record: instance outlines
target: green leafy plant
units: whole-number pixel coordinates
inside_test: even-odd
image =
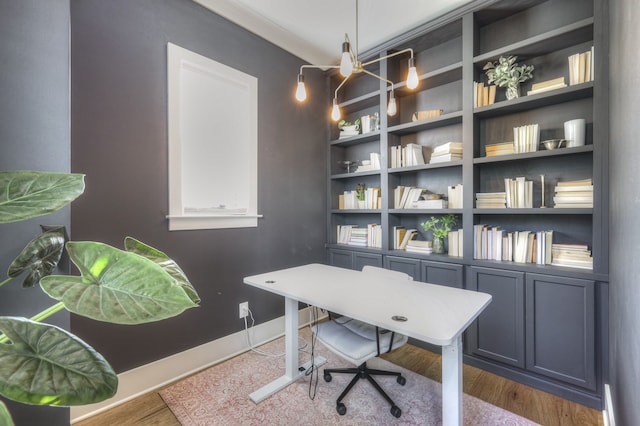
[[[507,87],[507,98],[512,99],[510,96],[517,97],[519,84],[532,78],[532,73],[535,67],[531,65],[520,65],[516,63],[517,56],[508,56],[506,57],[500,56],[497,62],[489,61],[483,68],[487,74],[489,84],[494,84],[499,87]]]
[[[437,218],[433,216],[428,220],[419,225],[426,231],[432,231],[434,238],[442,239],[447,237],[448,234],[457,221],[456,216],[452,214],[448,214]]]
[[[353,123],[345,120],[344,119],[339,121],[338,124],[338,128],[341,129],[346,126],[360,125],[361,121],[358,117]]]
[[[361,201],[365,201],[367,185],[363,183],[359,183],[356,188],[356,195],[357,199]]]
[[[1,287],[24,273],[23,287],[33,287],[39,284],[43,291],[58,302],[31,318],[0,316],[0,395],[27,404],[60,406],[81,405],[99,402],[114,396],[118,385],[117,375],[103,356],[80,338],[65,330],[42,322],[50,316],[64,309],[92,319],[119,324],[142,324],[172,317],[199,304],[200,298],[180,267],[164,253],[130,237],[125,238],[124,251],[99,242],[65,242],[64,227],[56,227],[31,240],[9,267],[6,279],[0,283]],[[7,224],[43,215],[58,210],[71,202],[84,192],[84,175],[25,171],[0,172],[0,224]],[[65,249],[80,272],[81,276],[52,275]],[[11,416],[5,405],[0,401],[0,425],[14,425]]]

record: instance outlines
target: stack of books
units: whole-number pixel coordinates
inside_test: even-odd
[[[521,153],[534,152],[538,151],[539,141],[539,124],[532,124],[513,128],[514,138],[514,147],[515,153]]]
[[[474,107],[480,107],[494,104],[495,100],[496,90],[496,86],[494,85],[485,86],[482,82],[474,82]]]
[[[405,146],[392,146],[390,149],[390,162],[391,168],[415,166],[425,164],[423,149],[423,146],[414,143],[410,143]]]
[[[430,164],[438,163],[443,162],[448,162],[456,160],[462,160],[463,148],[462,142],[448,142],[446,143],[435,147],[431,155]]]
[[[455,209],[463,209],[463,184],[459,184],[454,186],[448,186],[448,208]]]
[[[590,250],[588,250],[588,246],[583,244],[553,244],[551,249],[552,265],[588,269],[593,269],[593,261]]]
[[[569,67],[569,84],[573,85],[591,81],[594,79],[594,59],[593,61],[594,50],[593,45],[589,51],[572,55],[568,57]]]
[[[567,87],[564,77],[560,77],[554,79],[532,84],[532,88],[527,93],[527,95],[532,95],[549,91],[561,88]]]
[[[513,179],[506,178],[505,180],[506,208],[533,208],[533,181],[528,181],[523,177],[517,177]]]
[[[360,134],[358,129],[345,129],[343,128],[340,130],[339,139],[349,138],[350,137],[357,136]]]
[[[368,171],[373,170],[380,170],[381,168],[380,158],[380,154],[375,152],[369,153],[370,159],[368,160],[363,160],[361,166],[360,164],[356,170],[356,172]]]
[[[382,227],[378,224],[368,224],[366,228],[362,228],[355,225],[337,225],[337,243],[353,246],[377,248],[381,248],[382,232]]]
[[[404,251],[409,252],[427,254],[432,254],[433,251],[432,246],[432,241],[414,240],[409,240]]]
[[[592,179],[587,179],[583,180],[559,182],[555,185],[554,205],[555,208],[593,208],[593,188]]]
[[[463,229],[459,229],[454,231],[450,231],[448,235],[448,256],[463,257]]]
[[[399,226],[394,226],[393,239],[393,248],[396,250],[404,250],[409,242],[418,235],[417,229],[405,229],[405,227]]]
[[[512,142],[507,142],[485,145],[485,153],[487,157],[503,155],[511,154],[515,154],[514,144],[513,140]]]
[[[493,192],[491,193],[476,193],[476,208],[507,208],[506,193],[504,192]]]

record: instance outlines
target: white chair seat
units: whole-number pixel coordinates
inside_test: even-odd
[[[346,317],[342,317],[332,321],[328,321],[318,324],[313,327],[313,331],[316,335],[318,340],[324,344],[331,351],[352,363],[358,365],[378,355],[378,347],[376,341],[376,327],[366,323]],[[394,340],[391,349],[395,349],[405,344],[408,339],[406,336],[385,331],[380,331],[380,353],[388,352],[391,337],[393,334]]]

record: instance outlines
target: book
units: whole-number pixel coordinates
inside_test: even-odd
[[[446,153],[459,152],[461,153],[463,149],[463,145],[462,142],[447,142],[447,143],[436,146],[433,150],[433,154],[431,155],[438,153]]]
[[[487,157],[494,156],[511,154],[515,153],[514,146],[514,142],[502,142],[504,143],[489,144],[485,146],[485,154]]]
[[[454,186],[447,186],[448,204],[448,208],[453,209],[461,209],[463,206],[463,187],[462,183]]]
[[[552,79],[532,84],[531,90],[537,90],[550,87],[553,86],[559,85],[561,84],[566,86],[564,77],[560,77]]]

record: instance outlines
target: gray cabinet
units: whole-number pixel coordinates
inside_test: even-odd
[[[416,259],[394,256],[384,256],[384,267],[388,269],[396,271],[403,272],[411,276],[415,281],[421,281],[421,275],[420,260]]]
[[[421,268],[422,272],[421,277],[421,281],[436,284],[459,288],[463,288],[464,282],[463,265],[432,261],[427,261],[423,260],[421,263]]]
[[[329,265],[336,266],[348,269],[361,270],[366,265],[382,267],[382,254],[359,252],[355,251],[338,249],[328,249]]]
[[[527,342],[526,365],[527,369],[546,376],[592,390],[596,389],[595,300],[595,282],[593,281],[535,274],[527,274],[526,279],[526,337]]]
[[[492,300],[490,304],[469,328],[467,334],[468,349],[471,353],[509,365],[521,368],[525,368],[525,297],[524,273],[516,271],[509,271],[479,267],[470,267],[470,276],[469,289],[492,294]]]

